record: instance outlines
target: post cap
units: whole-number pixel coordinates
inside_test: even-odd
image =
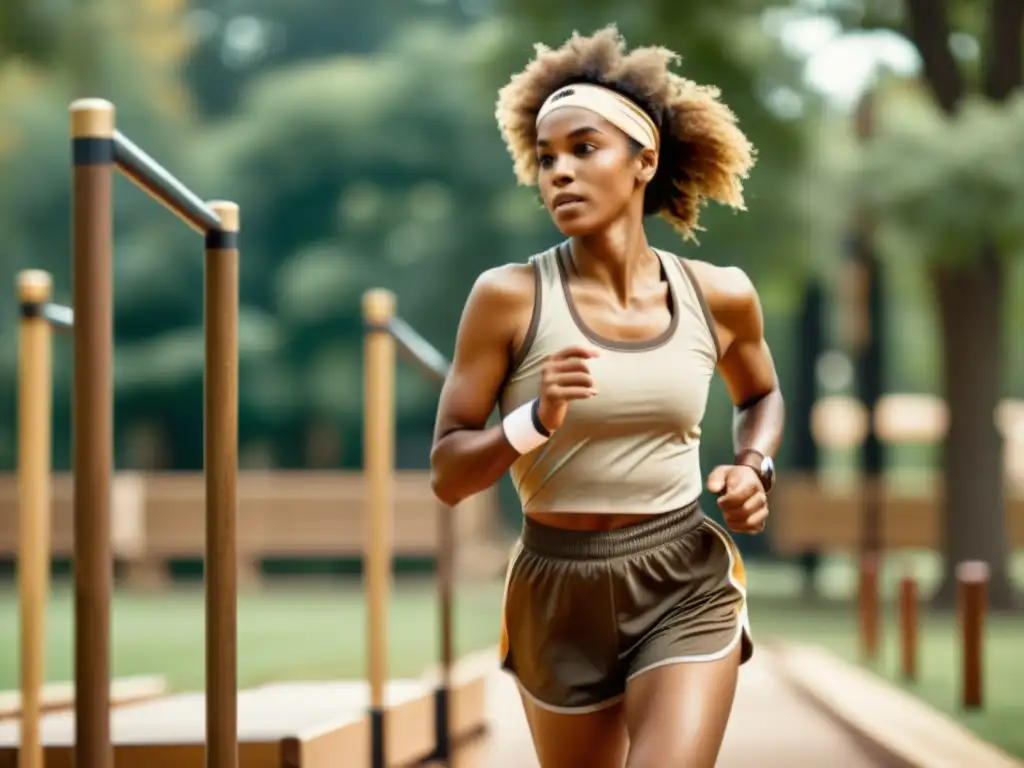
[[[975,561],[971,560],[958,563],[956,567],[956,578],[958,582],[971,584],[986,583],[989,579],[990,567],[985,561]]]
[[[240,220],[239,207],[235,202],[217,200],[207,202],[208,207],[216,213],[221,223],[221,230],[227,232],[238,232],[240,228]]]
[[[394,316],[396,301],[394,293],[386,289],[369,289],[363,294],[362,305],[364,319],[368,322],[374,324],[385,324]]]
[[[71,134],[73,138],[113,138],[115,131],[115,108],[113,104],[106,100],[95,98],[85,98],[72,102],[69,109],[71,120]]]
[[[52,287],[52,279],[48,272],[36,269],[19,271],[17,278],[17,294],[20,302],[36,304],[48,301],[51,295]]]

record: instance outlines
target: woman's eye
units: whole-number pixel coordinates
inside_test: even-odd
[[[538,156],[538,163],[541,168],[546,168],[550,167],[553,161],[552,156],[546,154]]]
[[[587,155],[591,152],[597,148],[593,145],[588,143],[577,144],[574,149],[575,153],[579,156]]]

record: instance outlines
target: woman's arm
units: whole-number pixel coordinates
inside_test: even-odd
[[[771,353],[764,336],[763,314],[758,294],[746,274],[737,269],[723,270],[707,301],[718,326],[723,352],[718,367],[734,405],[733,441],[736,455],[745,450],[754,450],[765,456],[774,456],[782,441],[785,415],[784,403]]]
[[[718,367],[734,405],[733,440],[737,462],[746,450],[772,458],[782,442],[785,416],[784,403],[771,353],[764,337],[763,313],[757,292],[746,274],[738,268],[721,268],[698,262],[688,262],[700,286],[713,319],[722,352]],[[709,491],[722,494],[718,503],[726,513],[736,517],[734,530],[760,530],[767,515],[766,494],[756,470],[748,462],[743,464],[716,468],[708,478]]]
[[[461,319],[451,368],[440,395],[431,459],[432,487],[436,496],[447,505],[454,506],[466,498],[489,487],[499,480],[519,455],[508,441],[500,424],[487,428],[485,424],[493,411],[514,350],[521,342],[531,316],[535,290],[532,265],[513,264],[489,270],[479,277],[471,290]]]

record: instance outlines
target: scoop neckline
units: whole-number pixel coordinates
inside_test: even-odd
[[[556,247],[555,256],[564,297],[570,314],[579,331],[589,340],[599,346],[612,350],[634,352],[653,350],[667,343],[673,336],[678,326],[680,316],[678,297],[662,255],[656,248],[650,248],[659,262],[661,274],[667,285],[671,315],[669,325],[656,336],[647,339],[623,340],[609,338],[598,333],[586,324],[579,312],[571,294],[568,272],[565,259],[571,256],[571,247],[565,242]]]

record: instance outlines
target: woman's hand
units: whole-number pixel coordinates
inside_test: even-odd
[[[549,356],[543,365],[541,373],[541,391],[537,414],[545,428],[552,432],[560,427],[565,419],[570,401],[588,399],[598,394],[586,360],[599,356],[597,350],[590,347],[573,345],[565,348]]]
[[[760,478],[754,469],[747,465],[723,465],[715,468],[710,474],[707,481],[707,489],[718,496],[718,505],[722,511],[725,522],[729,529],[737,533],[757,534],[764,530],[769,513],[766,494]]]

